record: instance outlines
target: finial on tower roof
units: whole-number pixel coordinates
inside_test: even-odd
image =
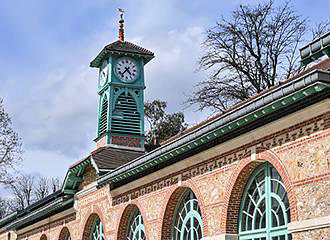
[[[120,41],[124,41],[124,22],[123,15],[125,11],[123,10],[125,9],[119,8],[118,7],[119,14],[120,12],[119,28],[119,36],[118,36]]]

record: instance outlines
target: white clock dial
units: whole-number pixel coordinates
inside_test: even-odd
[[[108,71],[108,64],[107,60],[104,60],[100,69],[100,86],[103,86],[105,83],[107,79]]]
[[[120,58],[115,66],[115,71],[118,78],[124,82],[132,82],[136,80],[138,76],[138,67],[136,63],[131,58],[125,57],[121,57],[123,58]]]

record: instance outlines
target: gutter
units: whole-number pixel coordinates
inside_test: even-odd
[[[97,181],[99,188],[107,184],[118,182],[159,164],[183,153],[191,150],[199,146],[223,135],[233,131],[256,120],[282,108],[286,107],[318,92],[330,87],[330,72],[321,70],[315,70],[296,79],[286,83],[246,103],[199,128],[157,149],[130,162],[119,167],[113,171],[101,176]]]
[[[73,204],[73,198],[67,200],[63,197],[62,197],[51,203],[39,209],[24,216],[13,221],[8,225],[5,227],[8,229],[18,229],[20,226],[30,224],[30,222],[46,215],[50,213],[65,207],[71,204]]]
[[[16,218],[17,214],[17,210],[16,212],[14,212],[8,215],[0,220],[0,232],[4,231],[5,229],[6,224],[12,221]]]

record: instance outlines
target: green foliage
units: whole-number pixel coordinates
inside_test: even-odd
[[[160,143],[166,140],[182,131],[186,129],[188,125],[185,123],[184,116],[183,112],[169,113],[164,112],[168,104],[164,101],[159,100],[155,100],[151,102],[146,102],[144,105],[145,118],[149,124],[149,130],[146,134],[146,150],[150,151],[154,149],[160,145]]]

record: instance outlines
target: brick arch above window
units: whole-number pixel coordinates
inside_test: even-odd
[[[177,207],[185,193],[190,191],[195,195],[198,202],[200,208],[203,225],[203,236],[207,236],[208,229],[207,224],[208,226],[206,219],[205,220],[204,206],[203,202],[198,191],[195,187],[191,181],[188,181],[183,184],[183,186],[178,187],[172,191],[170,192],[166,206],[163,207],[163,212],[162,217],[163,215],[162,225],[159,238],[162,239],[171,239],[173,220],[175,216]]]
[[[46,234],[42,234],[40,238],[40,240],[47,240],[47,238]]]
[[[103,231],[105,232],[104,228],[104,224],[101,217],[97,214],[96,213],[92,213],[88,218],[86,222],[85,223],[84,229],[82,237],[82,240],[91,240],[90,237],[92,233],[93,229],[94,226],[96,221],[100,221],[102,223],[103,227]]]
[[[284,165],[276,154],[270,150],[265,148],[256,148],[256,154],[253,161],[250,156],[244,158],[240,160],[235,169],[228,183],[224,201],[223,211],[221,217],[221,233],[238,234],[238,226],[240,203],[244,190],[246,184],[252,173],[262,164],[268,162],[273,165],[278,172],[282,179],[287,191],[288,195],[291,212],[291,221],[298,221],[298,215],[295,194],[288,174],[286,169]]]
[[[71,236],[70,237],[70,232],[68,228],[67,227],[63,227],[60,232],[58,239],[59,240],[69,240]]]
[[[123,211],[120,219],[119,224],[117,227],[117,239],[124,240],[128,239],[127,238],[126,233],[127,235],[129,225],[132,219],[131,220],[132,214],[133,214],[137,212],[140,214],[143,221],[145,229],[147,226],[147,223],[146,225],[145,220],[143,212],[141,211],[142,209],[136,204],[128,204]],[[148,235],[148,233],[146,229],[144,231],[144,232],[146,236]],[[147,237],[146,237],[146,239],[150,239]]]

